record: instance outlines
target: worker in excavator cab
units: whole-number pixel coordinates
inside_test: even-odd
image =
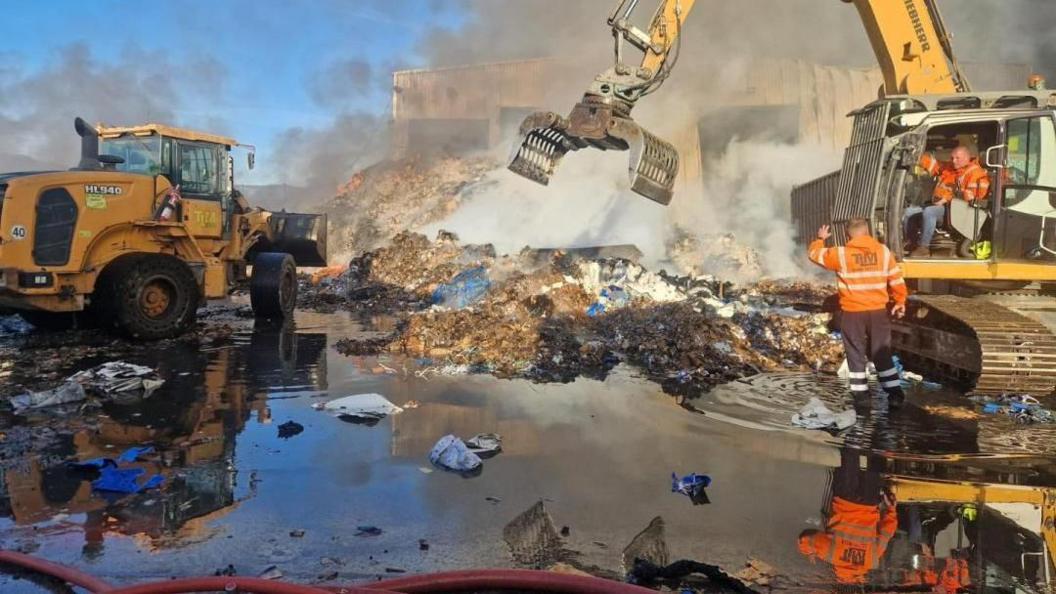
[[[869,572],[877,567],[897,529],[896,496],[894,489],[885,485],[880,470],[881,462],[879,456],[869,456],[865,469],[861,468],[859,452],[846,446],[840,449],[841,465],[833,470],[831,485],[831,497],[826,508],[825,530],[808,529],[799,534],[798,551],[813,561],[818,560],[831,564],[839,585],[864,585]]]
[[[945,218],[947,205],[956,197],[976,206],[988,197],[990,180],[986,170],[971,153],[969,149],[963,146],[957,146],[951,153],[951,162],[940,162],[932,153],[924,153],[917,165],[923,174],[938,179],[931,198],[932,204],[925,206],[910,206],[905,209],[903,216],[903,225],[905,236],[910,239],[910,222],[913,217],[918,216],[922,217],[920,238],[910,252],[910,257],[927,257],[931,256],[930,245],[939,221]]]
[[[845,246],[826,247],[825,242],[831,235],[829,225],[824,225],[818,230],[817,239],[809,245],[808,254],[811,261],[836,273],[841,314],[840,327],[847,357],[849,386],[855,400],[868,395],[867,363],[871,360],[876,368],[879,383],[888,395],[890,406],[900,406],[905,398],[901,385],[901,378],[892,358],[891,333],[888,305],[891,301],[890,315],[900,318],[904,315],[907,290],[901,269],[887,246],[870,236],[869,221],[863,218],[851,218],[846,225],[847,242]]]

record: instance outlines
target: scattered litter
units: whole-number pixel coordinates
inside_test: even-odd
[[[418,408],[421,404],[415,400],[411,400],[407,402],[401,407],[405,410]]]
[[[305,536],[306,532],[304,529],[295,529],[290,531],[289,536],[295,538],[301,538]]]
[[[430,547],[429,543],[424,539],[419,539],[418,544],[419,542],[419,550],[422,551],[427,551],[431,548]]]
[[[1042,406],[1040,402],[1035,397],[1028,395],[1003,395],[995,398],[977,397],[972,399],[982,403],[982,413],[987,414],[1006,414],[1014,421],[1022,424],[1045,423],[1056,423],[1056,414],[1051,410]]]
[[[560,531],[560,535],[563,537],[568,537],[570,534],[570,527],[566,525],[567,526],[562,526],[561,530]]]
[[[692,473],[681,478],[673,471],[671,475],[672,485],[672,492],[681,493],[689,497],[694,504],[698,505],[710,503],[705,490],[711,483],[711,479],[708,475]]]
[[[502,437],[498,434],[492,433],[476,434],[475,436],[465,440],[465,444],[470,451],[483,459],[489,458],[501,452],[502,448]]]
[[[259,578],[269,580],[280,579],[285,576],[282,571],[278,569],[276,565],[271,565],[263,571],[258,575]]]
[[[644,585],[650,585],[662,580],[679,580],[693,574],[700,574],[706,576],[710,582],[716,586],[726,588],[738,594],[756,594],[756,592],[741,581],[727,574],[717,566],[689,560],[680,560],[665,566],[660,566],[643,559],[635,559],[632,568],[627,577],[627,581],[633,584]]]
[[[91,369],[82,371],[70,376],[69,380],[75,381],[83,385],[86,389],[103,394],[111,394],[139,390],[143,390],[143,396],[147,397],[164,383],[152,368],[119,361],[102,364]]]
[[[811,397],[807,404],[796,414],[792,415],[792,424],[803,428],[842,431],[855,425],[858,417],[853,409],[848,409],[838,413],[834,413],[829,409],[816,397]]]
[[[35,327],[17,314],[5,316],[0,316],[0,337],[7,336],[28,334],[34,331]]]
[[[363,422],[369,424],[373,424],[389,415],[401,413],[404,409],[395,405],[380,394],[370,393],[342,397],[323,404],[316,403],[313,408],[326,411],[340,419],[352,422]]]
[[[485,500],[493,504],[497,504],[502,502],[501,498],[496,497],[492,496],[487,496],[486,495]]]
[[[304,431],[304,426],[292,420],[277,426],[279,439],[288,439],[301,433]]]
[[[12,397],[10,401],[16,413],[29,409],[40,408],[72,403],[81,402],[87,399],[87,395],[82,385],[74,381],[68,380],[58,387],[48,390],[37,392],[32,392]]]
[[[384,531],[376,526],[368,525],[363,526],[357,526],[356,528],[357,532],[356,532],[355,536],[362,537],[372,537],[381,535]]]
[[[745,567],[735,573],[733,577],[747,583],[758,586],[771,586],[780,576],[776,569],[771,565],[760,560],[749,557],[745,563]]]
[[[433,464],[452,471],[461,472],[473,472],[482,466],[481,458],[470,450],[462,440],[453,435],[446,435],[439,440],[429,454],[429,459]]]
[[[387,573],[399,574],[406,573],[407,570],[399,568],[387,567],[386,566],[385,571]]]
[[[480,266],[463,271],[456,275],[450,282],[441,284],[433,291],[431,299],[433,304],[455,309],[460,309],[470,306],[484,297],[491,285],[486,267]]]
[[[238,575],[235,568],[232,564],[228,564],[225,568],[219,569],[214,572],[214,576],[223,576],[228,577]]]

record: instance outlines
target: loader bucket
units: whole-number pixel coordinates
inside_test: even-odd
[[[551,112],[538,112],[525,119],[520,128],[521,142],[514,150],[507,168],[530,180],[546,185],[563,156],[568,152],[589,146],[603,150],[630,150],[629,174],[632,191],[664,205],[670,202],[678,169],[678,155],[673,145],[646,131],[631,119],[602,113],[584,113],[593,106],[580,103],[568,119]]]
[[[292,255],[297,266],[318,267],[327,266],[327,216],[323,214],[309,214],[278,212],[272,214],[269,220],[272,236],[267,240],[261,240],[263,251],[282,252]]]

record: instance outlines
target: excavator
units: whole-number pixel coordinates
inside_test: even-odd
[[[835,226],[837,243],[843,244],[842,224],[855,216],[869,219],[874,235],[894,251],[913,293],[906,317],[895,325],[892,341],[906,366],[944,383],[978,393],[1052,393],[1056,385],[1056,233],[1056,96],[1034,78],[1029,88],[992,92],[974,92],[954,53],[936,0],[841,0],[856,7],[884,77],[878,99],[852,112],[852,137],[839,170],[795,187],[791,198],[792,222],[801,243],[808,242],[822,223]],[[587,147],[630,151],[631,189],[664,205],[671,199],[679,159],[673,146],[644,130],[630,118],[633,106],[667,79],[678,57],[681,29],[694,3],[684,0],[662,0],[646,33],[629,24],[636,0],[621,0],[608,20],[617,45],[615,65],[598,76],[567,118],[553,113],[534,113],[521,125],[522,143],[515,149],[508,168],[544,185],[565,153]],[[985,201],[952,200],[926,256],[912,256],[906,248],[902,219],[907,206],[928,200],[935,183],[917,167],[925,152],[945,161],[958,145],[966,148],[987,171],[992,186]],[[638,67],[626,65],[621,47],[624,41],[644,52]]]

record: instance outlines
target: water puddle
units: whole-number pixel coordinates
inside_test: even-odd
[[[5,442],[22,444],[21,454],[0,461],[0,546],[81,568],[117,583],[213,573],[230,565],[241,575],[257,575],[275,564],[290,582],[350,583],[388,575],[387,568],[416,572],[519,565],[508,549],[509,523],[542,501],[557,531],[563,558],[619,576],[626,568],[623,549],[661,516],[663,546],[671,560],[693,559],[741,572],[751,558],[774,568],[784,589],[830,591],[848,583],[921,592],[947,586],[1036,590],[1051,571],[1056,463],[1048,456],[1056,440],[1003,424],[1003,419],[962,419],[930,413],[924,406],[957,405],[956,394],[914,393],[907,409],[889,415],[879,401],[843,439],[789,428],[788,418],[812,395],[838,406],[845,399],[841,382],[808,374],[772,374],[737,382],[689,403],[706,414],[693,414],[630,369],[619,366],[603,381],[582,378],[567,384],[542,384],[477,375],[444,375],[405,358],[345,357],[332,348],[337,339],[374,330],[342,314],[298,313],[295,329],[240,324],[230,342],[201,349],[178,343],[136,351],[129,361],[157,368],[167,383],[146,401],[64,416],[0,417]],[[164,488],[133,495],[105,496],[63,465],[65,460],[115,456],[131,446],[154,446],[158,451],[134,464],[165,479]],[[480,475],[466,477],[434,468],[426,454],[447,433],[465,438],[486,431],[503,435],[503,453],[484,461]],[[311,407],[332,398],[374,391],[407,410],[371,426],[347,423]],[[835,538],[850,508],[883,534],[882,548],[842,547],[832,564]],[[699,505],[671,489],[671,474],[708,473],[707,504]],[[3,592],[45,592],[30,582],[0,575]],[[304,431],[281,439],[278,426],[293,421]]]

